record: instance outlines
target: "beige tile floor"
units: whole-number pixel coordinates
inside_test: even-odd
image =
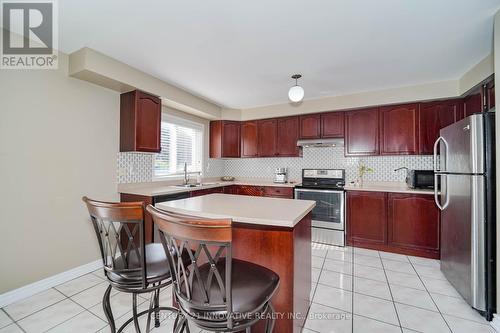
[[[439,269],[439,261],[357,248],[343,248],[313,244],[311,306],[303,332],[335,333],[396,332],[416,332],[491,333],[495,332],[482,317],[469,307],[456,291],[446,280]],[[85,332],[109,332],[101,301],[107,283],[99,270],[0,309],[0,333],[29,332],[74,333]],[[131,316],[131,295],[114,291],[110,301],[118,326]],[[151,330],[155,332],[172,332],[173,318],[164,316],[160,328]],[[170,304],[171,290],[163,290],[160,304]],[[140,301],[140,309],[146,309],[149,303],[145,295]],[[135,332],[133,325],[129,325],[125,332]],[[141,321],[142,328],[146,325],[144,317]],[[194,328],[191,332],[200,332]]]

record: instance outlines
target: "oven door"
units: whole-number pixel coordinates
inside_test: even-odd
[[[316,201],[316,205],[312,211],[312,219],[311,223],[313,227],[317,227],[338,230],[344,230],[344,191],[334,190],[306,189],[298,188],[300,189],[295,189],[295,199],[310,200]]]

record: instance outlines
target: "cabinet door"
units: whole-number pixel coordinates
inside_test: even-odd
[[[299,121],[298,117],[289,117],[285,118],[277,118],[277,141],[276,156],[299,156],[299,147],[297,147],[297,142],[299,134]]]
[[[381,155],[399,155],[418,154],[419,144],[419,126],[418,121],[419,103],[381,107],[380,110],[380,151]]]
[[[358,244],[377,245],[385,245],[387,241],[387,197],[386,193],[379,192],[347,191],[347,231],[349,244],[354,245]]]
[[[209,138],[209,157],[212,158],[221,158],[222,156],[222,121],[211,121],[210,123]]]
[[[160,152],[160,137],[161,115],[161,102],[159,98],[142,92],[138,92],[137,97],[136,129],[137,133],[136,138],[136,149],[139,151]]]
[[[193,197],[201,196],[216,193],[222,193],[224,192],[224,188],[222,187],[215,187],[217,188],[213,188],[207,189],[197,190],[190,192],[190,196]]]
[[[345,156],[354,156],[379,155],[379,115],[378,108],[371,108],[369,109],[364,109],[345,112]]]
[[[237,194],[241,195],[258,196],[262,196],[264,195],[264,191],[263,187],[258,186],[240,185],[239,185],[237,190]]]
[[[258,157],[258,127],[256,121],[249,121],[241,123],[241,157]]]
[[[434,143],[439,136],[440,129],[452,124],[461,118],[461,111],[462,99],[456,99],[454,100],[450,100],[426,103],[422,103],[420,107],[419,119],[420,139],[420,143],[419,154],[433,154],[433,149]]]
[[[433,195],[418,195],[410,194],[388,193],[388,244],[391,246],[400,247],[417,251],[439,253],[440,245],[440,216],[439,211],[434,202]]]
[[[344,112],[330,112],[321,114],[321,138],[344,138]]]
[[[487,110],[489,110],[494,107],[495,107],[495,85],[494,81],[487,83],[486,89],[487,105]]]
[[[482,95],[481,92],[477,92],[464,98],[463,105],[463,110],[464,118],[469,116],[473,114],[480,113],[483,111]]]
[[[284,187],[270,186],[266,186],[265,188],[264,186],[264,191],[263,195],[267,197],[271,197],[284,198],[293,199],[293,188],[291,187]]]
[[[321,134],[321,118],[320,114],[314,114],[310,115],[304,115],[300,116],[300,139],[315,139],[320,138]]]
[[[276,119],[258,120],[258,155],[261,157],[272,157],[276,155],[277,137],[277,123]]]
[[[223,121],[222,130],[222,157],[240,157],[240,123],[231,121]]]

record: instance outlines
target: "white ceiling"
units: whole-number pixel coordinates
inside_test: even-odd
[[[87,46],[225,107],[244,108],[288,102],[287,91],[293,82],[289,77],[296,72],[304,76],[300,82],[306,92],[306,99],[337,95],[446,80],[458,78],[492,51],[493,14],[500,8],[500,0],[254,0],[250,1],[228,0],[146,0],[87,0],[83,1],[63,0],[59,2],[60,22],[60,47],[63,52],[70,53]]]

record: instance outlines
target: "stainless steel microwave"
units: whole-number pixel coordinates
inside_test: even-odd
[[[415,189],[434,189],[435,184],[434,183],[434,170],[409,170],[406,179],[407,187]]]

